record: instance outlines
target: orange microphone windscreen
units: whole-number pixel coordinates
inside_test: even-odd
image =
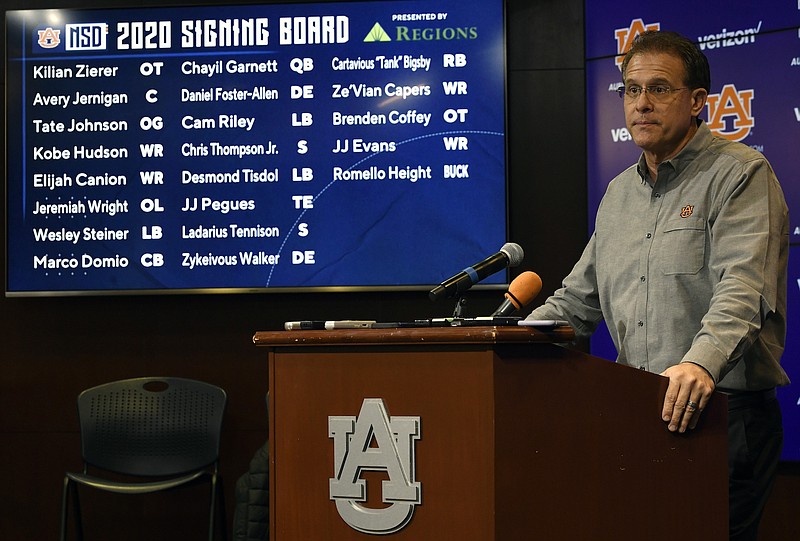
[[[537,273],[530,271],[524,271],[510,283],[506,296],[518,310],[530,303],[540,292],[542,288],[542,281]]]

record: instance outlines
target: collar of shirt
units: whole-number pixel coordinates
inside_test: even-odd
[[[714,137],[710,130],[702,119],[697,119],[698,125],[698,129],[694,136],[680,152],[673,157],[659,164],[659,170],[667,166],[673,171],[674,175],[669,176],[673,178],[679,178],[682,171],[700,154],[709,146]],[[637,172],[641,180],[642,185],[646,183],[653,187],[644,154],[642,153],[637,164]]]

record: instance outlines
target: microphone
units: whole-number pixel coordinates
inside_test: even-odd
[[[508,290],[505,294],[505,300],[492,315],[502,317],[509,316],[522,308],[531,302],[540,293],[542,286],[542,280],[535,272],[529,271],[525,271],[515,278],[510,284]]]
[[[523,250],[517,243],[506,243],[501,248],[499,252],[472,266],[467,268],[441,283],[429,292],[429,297],[433,302],[443,296],[452,297],[468,289],[483,279],[507,267],[515,267],[521,263],[524,256]]]

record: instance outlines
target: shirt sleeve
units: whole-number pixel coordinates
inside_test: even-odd
[[[575,330],[578,337],[583,338],[589,337],[603,318],[599,300],[597,279],[595,269],[595,238],[593,234],[580,258],[570,273],[564,280],[561,288],[548,298],[542,306],[536,308],[526,319],[532,320],[551,319],[559,319],[568,321]]]
[[[724,184],[717,199],[719,203],[710,226],[710,239],[709,270],[717,281],[706,313],[701,322],[701,326],[682,362],[692,362],[704,367],[718,383],[754,344],[768,319],[784,308],[779,306],[779,288],[786,287],[786,257],[784,244],[788,244],[788,211],[780,186],[768,162],[763,158],[743,162],[736,170],[728,172],[732,179]]]

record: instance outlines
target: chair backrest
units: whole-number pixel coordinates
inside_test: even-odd
[[[214,385],[194,380],[169,377],[143,377],[112,382],[85,390],[78,396],[78,406],[83,458],[87,464],[118,473],[143,476],[160,476],[175,475],[203,468],[216,462],[218,458],[223,416],[227,398],[224,390]]]

